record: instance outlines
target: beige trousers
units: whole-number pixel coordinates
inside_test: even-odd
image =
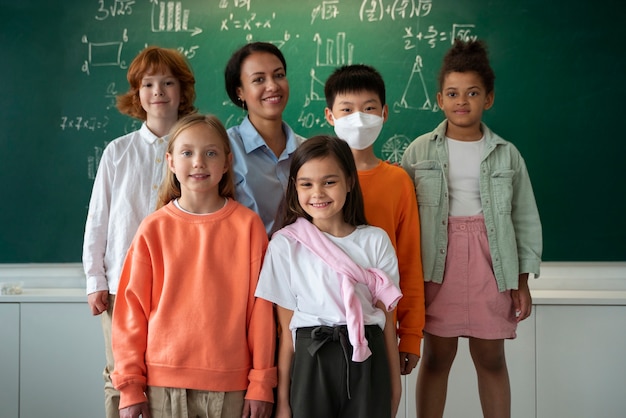
[[[241,418],[243,409],[245,391],[223,392],[215,392],[185,389],[148,386],[147,393],[152,418],[186,418],[190,417],[207,418]]]

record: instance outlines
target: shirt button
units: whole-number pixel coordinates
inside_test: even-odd
[[[440,249],[440,253],[443,254],[445,254],[445,249]]]
[[[155,184],[153,184],[152,188],[153,190],[157,190],[158,188],[159,187]]]
[[[162,161],[162,159],[161,158],[157,158],[156,161],[159,165]]]
[[[162,144],[164,141],[162,138],[158,138],[157,142],[159,143],[157,144]]]

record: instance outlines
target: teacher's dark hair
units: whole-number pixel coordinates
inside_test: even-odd
[[[273,44],[265,42],[255,42],[244,45],[232,54],[224,70],[225,86],[226,91],[231,101],[237,106],[243,108],[245,104],[239,98],[237,94],[237,90],[241,85],[241,67],[245,59],[252,54],[258,52],[274,54],[282,63],[286,75],[287,72],[287,65],[284,57],[281,51]]]

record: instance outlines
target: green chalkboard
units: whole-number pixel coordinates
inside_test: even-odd
[[[436,75],[443,55],[455,37],[477,37],[488,42],[496,78],[496,104],[485,116],[486,123],[501,136],[515,143],[524,155],[531,174],[544,227],[544,261],[626,261],[625,179],[626,141],[621,137],[622,102],[626,95],[626,55],[623,39],[624,8],[622,0],[575,4],[567,0],[496,1],[492,0],[184,0],[178,1],[136,0],[68,0],[61,2],[40,0],[0,1],[0,44],[2,92],[0,99],[0,175],[4,199],[1,205],[0,263],[80,262],[86,211],[99,158],[107,142],[138,127],[139,123],[116,112],[113,98],[127,89],[125,76],[128,64],[143,47],[152,44],[179,49],[187,55],[196,75],[199,110],[217,114],[228,127],[239,122],[244,114],[230,103],[224,91],[222,69],[233,50],[249,41],[270,41],[279,46],[287,58],[291,95],[284,119],[303,136],[332,131],[323,118],[323,82],[338,64],[365,63],[378,67],[387,82],[390,117],[376,146],[379,156],[396,161],[409,141],[432,128],[444,118],[436,106]]]

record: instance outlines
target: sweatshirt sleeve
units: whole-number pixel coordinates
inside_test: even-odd
[[[115,360],[115,367],[112,377],[113,386],[120,391],[120,408],[147,401],[145,394],[146,386],[146,371],[145,356],[147,345],[148,322],[152,284],[152,272],[151,265],[140,257],[138,249],[141,245],[142,240],[137,240],[130,248],[121,273],[119,289],[115,301],[112,328],[112,347]]]
[[[252,246],[253,252],[256,256],[251,259],[250,270],[249,314],[248,333],[248,345],[252,360],[252,368],[248,373],[249,385],[245,398],[251,400],[257,400],[269,402],[274,402],[273,388],[277,386],[277,369],[275,363],[276,329],[273,311],[273,304],[266,300],[254,297],[262,264],[268,241],[266,231],[260,219],[253,226],[251,237],[254,242]]]
[[[400,221],[397,226],[396,233],[396,239],[398,262],[400,277],[400,286],[403,296],[398,305],[397,312],[398,336],[400,340],[399,351],[419,355],[425,319],[424,284],[422,264],[421,260],[420,227],[417,202],[412,181],[407,174],[404,186],[403,201],[401,205]]]

